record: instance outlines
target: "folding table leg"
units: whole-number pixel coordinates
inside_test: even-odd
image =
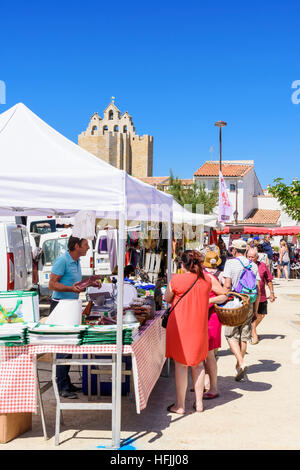
[[[88,381],[87,379],[88,385],[88,401],[91,401],[91,365],[88,365],[88,370],[87,368],[88,374],[87,373],[88,377]],[[89,355],[88,353],[88,359],[92,358],[91,357],[90,353]]]
[[[136,404],[136,410],[137,414],[140,414],[140,403],[138,387],[138,372],[136,358],[134,354],[132,354],[132,371],[134,383],[134,387]]]
[[[45,418],[44,414],[44,410],[41,392],[40,389],[40,384],[39,380],[37,364],[37,359],[35,355],[33,359],[34,363],[34,367],[36,380],[36,385],[37,395],[40,411],[42,424],[44,439],[47,440],[48,440],[48,436],[47,434]]]
[[[99,374],[96,375],[97,379],[97,396],[99,400],[101,397],[101,375]]]
[[[116,354],[112,354],[112,446],[113,448],[116,444],[117,437],[116,434],[116,384]]]
[[[55,435],[55,445],[59,445],[59,441],[60,423],[60,418],[62,414],[61,412],[60,405],[60,398],[56,380],[56,354],[53,354],[52,363],[52,382],[56,400],[56,414]]]

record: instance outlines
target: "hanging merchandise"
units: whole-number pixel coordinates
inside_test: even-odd
[[[72,231],[72,235],[81,239],[93,240],[95,237],[96,211],[79,211],[76,215],[74,219],[74,226]]]
[[[116,235],[116,231],[114,230],[107,230],[107,251],[109,255],[111,270],[113,272],[118,263],[117,258],[117,254]]]

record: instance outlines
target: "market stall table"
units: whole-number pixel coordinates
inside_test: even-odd
[[[64,353],[80,355],[86,354],[99,355],[108,355],[112,356],[117,354],[116,344],[102,345],[86,345],[82,346],[66,345],[29,345],[18,347],[0,347],[0,413],[8,413],[37,412],[37,387],[35,369],[37,355],[48,353]],[[161,325],[161,318],[162,312],[157,312],[154,318],[139,328],[138,333],[134,336],[132,344],[123,346],[123,355],[132,355],[133,363],[137,365],[133,370],[136,394],[136,405],[137,413],[146,408],[150,394],[161,373],[165,360],[165,330]]]

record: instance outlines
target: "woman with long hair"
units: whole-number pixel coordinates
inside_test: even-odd
[[[188,250],[182,254],[182,274],[173,275],[165,293],[164,300],[174,306],[181,297],[182,298],[169,316],[166,333],[166,357],[174,359],[175,367],[176,402],[167,408],[170,413],[185,414],[185,400],[188,381],[188,369],[190,365],[195,394],[194,410],[199,412],[203,411],[202,394],[203,396],[205,374],[204,361],[208,354],[208,315],[209,295],[212,283],[210,278],[202,269],[202,256],[198,251]]]
[[[284,239],[280,241],[279,259],[277,267],[277,278],[280,279],[281,275],[281,269],[283,270],[285,277],[285,278],[288,282],[289,277],[288,270],[290,262],[289,252],[288,249],[287,244]]]

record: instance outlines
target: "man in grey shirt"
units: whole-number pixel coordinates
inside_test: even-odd
[[[235,356],[237,361],[236,368],[236,373],[235,380],[240,381],[248,368],[244,361],[244,357],[247,349],[247,341],[251,341],[252,319],[256,317],[259,303],[260,293],[260,289],[259,284],[260,278],[257,265],[252,263],[250,270],[255,274],[257,282],[257,288],[258,294],[256,300],[251,306],[248,317],[242,325],[235,327],[225,327],[225,336],[232,352]],[[234,258],[227,260],[223,272],[224,286],[227,288],[228,292],[235,289],[239,283],[239,279],[244,269],[243,265],[248,267],[249,261],[245,256],[247,243],[241,239],[233,241],[231,247]]]

